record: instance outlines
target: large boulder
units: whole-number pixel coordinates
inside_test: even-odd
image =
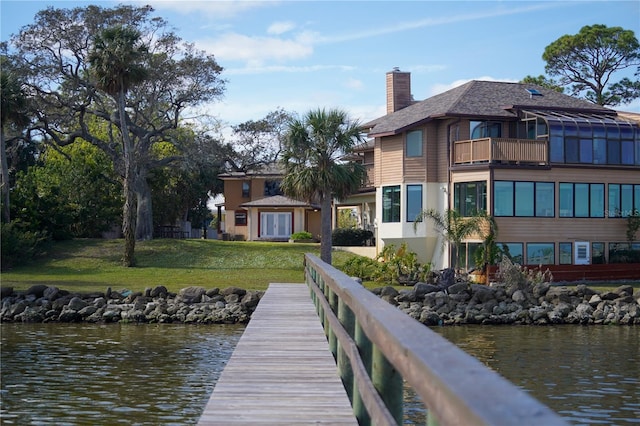
[[[202,300],[202,296],[206,294],[205,288],[196,286],[192,286],[181,289],[178,293],[176,297],[176,301],[188,304],[200,303]]]

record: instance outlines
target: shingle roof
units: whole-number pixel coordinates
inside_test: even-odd
[[[301,201],[296,200],[280,195],[276,195],[244,203],[239,206],[244,207],[295,207],[314,208],[318,208],[317,206]]]
[[[559,93],[553,90],[530,84],[474,80],[450,90],[364,124],[363,127],[370,129],[369,136],[375,136],[398,133],[416,124],[436,118],[470,116],[481,118],[516,118],[514,111],[510,110],[511,107],[544,109],[553,108],[567,110],[600,111],[609,113],[613,111],[584,100]],[[532,96],[526,89],[535,89],[543,96]]]

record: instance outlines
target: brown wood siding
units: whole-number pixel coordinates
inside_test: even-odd
[[[403,153],[404,165],[403,163],[404,169],[403,174],[404,178],[403,182],[422,182],[427,180],[427,160],[425,157],[427,150],[426,146],[427,144],[427,129],[424,127],[417,127],[410,130],[413,131],[418,130],[422,131],[422,155],[419,157],[407,157]],[[403,149],[405,145],[406,132],[403,135]]]
[[[606,183],[640,183],[640,171],[618,170],[599,168],[563,168],[557,167],[550,170],[543,170],[510,168],[508,169],[496,168],[493,173],[493,180],[500,180],[550,182],[555,182],[555,217],[551,218],[496,217],[498,228],[497,241],[502,242],[542,242],[555,243],[556,261],[558,256],[558,250],[557,243],[562,242],[586,241],[593,242],[626,242],[627,219],[621,218],[572,218],[558,216],[559,202],[559,192],[558,183],[562,182],[579,183],[605,183],[605,210],[607,209],[608,197]],[[487,193],[492,194],[492,184]]]
[[[227,210],[234,210],[238,209],[240,204],[264,198],[264,188],[265,178],[254,178],[250,179],[228,179],[224,180],[224,186],[225,208]],[[250,181],[250,197],[248,198],[242,197],[242,183],[246,181]]]
[[[392,183],[394,184],[402,181],[402,173],[403,169],[402,162],[404,154],[403,143],[403,135],[396,135],[388,137],[384,137],[376,140],[375,160],[377,173],[376,186],[381,186]]]

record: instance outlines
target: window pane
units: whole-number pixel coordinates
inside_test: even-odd
[[[514,216],[513,206],[514,197],[513,190],[513,182],[509,181],[496,181],[494,184],[494,216]]]
[[[604,184],[590,184],[590,217],[604,217]]]
[[[421,129],[416,131],[408,132],[406,136],[406,157],[418,157],[422,156],[422,133]]]
[[[640,214],[640,185],[634,185],[634,208],[636,212],[636,214]]]
[[[606,263],[605,258],[604,243],[599,242],[596,242],[592,243],[592,264],[602,264]]]
[[[589,199],[589,184],[582,184],[576,183],[574,187],[575,195],[575,217],[589,217],[589,206],[590,208]]]
[[[621,146],[619,140],[608,140],[607,145],[607,151],[608,151],[607,155],[608,159],[607,164],[621,164]]]
[[[407,222],[414,222],[419,215],[422,210],[422,185],[407,185]]]
[[[523,264],[523,243],[496,243],[509,258],[515,263]]]
[[[533,216],[534,210],[534,182],[515,182],[515,216]]]
[[[633,185],[621,185],[621,213],[622,217],[628,217],[632,213],[633,207]]]
[[[621,213],[620,208],[620,185],[616,184],[609,184],[608,191],[608,217],[620,217]]]
[[[621,142],[621,160],[622,164],[629,165],[634,165],[634,142],[625,140]]]
[[[574,138],[565,138],[565,163],[579,163],[579,156],[578,139]]]
[[[536,216],[543,217],[554,217],[554,183],[550,182],[537,182],[536,185]]]
[[[573,191],[573,184],[569,183],[559,183],[559,188],[560,217],[573,217],[573,200],[574,196]]]
[[[554,255],[554,243],[527,243],[527,264],[532,265],[553,264],[555,256]]]
[[[248,182],[242,182],[242,197],[244,198],[248,198],[250,195],[250,183]]]
[[[562,264],[572,264],[572,243],[568,242],[562,242],[560,243],[559,244],[559,263]]]
[[[606,139],[593,139],[593,164],[606,164],[607,161],[606,158],[607,153],[606,148]]]
[[[383,207],[383,215],[382,222],[400,222],[400,185],[394,186],[383,187],[382,201]]]
[[[580,163],[593,163],[593,144],[592,139],[580,139],[580,146],[579,148],[580,152],[579,157],[580,155]]]
[[[460,212],[462,216],[469,216],[473,215],[474,211],[476,210],[477,200],[477,190],[475,182],[471,182],[466,184],[466,188],[464,202],[462,206],[462,212]]]

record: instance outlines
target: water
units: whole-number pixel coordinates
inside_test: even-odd
[[[546,405],[572,424],[579,425],[621,425],[640,424],[640,327],[615,326],[460,326],[432,328],[437,332]],[[423,422],[420,417],[422,406],[413,392],[409,390],[405,399],[410,401],[405,405],[409,424]]]
[[[187,425],[196,423],[213,389],[214,385],[243,331],[244,326],[147,325],[1,324],[1,401],[0,416],[3,425],[98,425],[115,424],[138,425]]]
[[[187,425],[196,423],[224,366],[243,331],[243,326],[150,325],[26,324],[0,324],[1,340],[1,397],[0,416],[2,424],[37,425]],[[566,326],[556,327],[496,326],[434,327],[438,332],[576,425],[640,425],[640,326]],[[424,424],[424,409],[413,393],[409,390],[405,397],[406,424]]]

